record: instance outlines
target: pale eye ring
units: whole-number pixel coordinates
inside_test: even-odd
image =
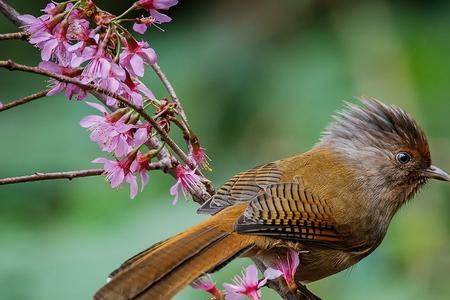
[[[411,161],[411,157],[409,153],[405,152],[400,152],[396,154],[396,160],[401,164],[406,164],[410,162]]]

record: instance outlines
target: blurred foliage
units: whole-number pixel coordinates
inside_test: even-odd
[[[449,128],[450,102],[448,90],[450,74],[450,2],[445,1],[259,1],[182,1],[169,13],[175,21],[164,26],[166,33],[153,29],[145,37],[159,54],[159,62],[170,78],[184,104],[192,125],[213,160],[211,178],[217,187],[233,174],[250,167],[309,149],[344,100],[354,101],[352,96],[369,95],[400,105],[413,114],[425,128],[430,140],[434,161],[443,168],[450,169],[450,147]],[[101,177],[64,181],[40,182],[0,187],[0,298],[13,300],[30,299],[89,299],[95,290],[103,284],[107,274],[128,257],[156,242],[180,231],[202,219],[194,213],[196,205],[191,201],[172,207],[168,190],[174,179],[152,172],[149,187],[133,201],[128,200],[128,188],[113,191]],[[372,255],[350,270],[311,285],[312,290],[327,299],[449,299],[450,243],[450,188],[443,183],[431,182],[423,192],[394,218],[385,241]],[[89,161],[102,154],[77,122],[94,111],[83,103],[52,96],[0,114],[0,177],[7,177],[42,171],[52,171],[91,168]],[[5,102],[44,89],[44,79],[35,75],[0,70],[0,101]],[[36,50],[21,41],[4,42],[0,46],[0,59],[10,58],[26,64],[37,65],[39,56]],[[36,14],[46,1],[9,0],[20,12]],[[250,261],[242,259],[233,263],[215,276],[219,283],[228,280]],[[132,1],[104,1],[95,2],[114,13],[122,12]],[[166,96],[155,76],[149,74],[145,80],[158,96]],[[207,296],[188,288],[177,299],[207,299]],[[0,32],[10,32],[18,30],[0,16]],[[272,291],[264,290],[264,299],[278,299]]]

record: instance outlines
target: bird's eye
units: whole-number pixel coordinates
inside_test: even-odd
[[[397,152],[396,159],[397,161],[402,164],[406,164],[406,163],[410,162],[411,158],[410,154],[409,154],[406,152],[399,152],[398,154]]]

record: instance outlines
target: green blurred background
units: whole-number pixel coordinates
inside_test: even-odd
[[[184,104],[192,125],[212,159],[213,172],[209,176],[217,187],[238,171],[309,149],[344,100],[352,100],[359,95],[370,95],[401,106],[413,114],[424,127],[430,140],[434,161],[444,169],[450,170],[450,102],[448,90],[450,83],[450,3],[446,1],[342,1],[242,1],[182,1],[169,13],[175,20],[164,26],[166,33],[152,29],[145,37],[159,54],[159,62],[171,80]],[[141,250],[200,221],[202,217],[195,214],[196,204],[182,201],[173,208],[168,190],[175,180],[162,174],[151,173],[150,185],[134,200],[128,198],[128,187],[113,191],[101,177],[64,181],[39,182],[0,187],[0,299],[88,299],[105,281],[107,274],[124,260]],[[310,285],[311,289],[325,299],[450,299],[450,186],[439,182],[433,182],[395,217],[385,240],[375,252],[352,269]],[[82,117],[95,112],[82,102],[68,101],[59,95],[0,113],[0,178],[36,172],[92,168],[90,161],[102,154],[78,123]],[[44,79],[35,75],[0,70],[0,101],[5,102],[44,89]],[[37,50],[19,40],[0,43],[0,59],[11,58],[21,63],[37,65],[39,56]],[[220,283],[228,280],[250,261],[240,258],[213,277]],[[9,0],[19,11],[36,15],[46,1]],[[132,1],[95,1],[115,14],[123,11]],[[160,98],[167,95],[149,70],[145,81]],[[187,288],[177,299],[208,299],[207,295]],[[18,30],[0,16],[0,33]],[[265,289],[263,299],[278,299],[273,292]]]

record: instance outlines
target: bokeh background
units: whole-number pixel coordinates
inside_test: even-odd
[[[175,21],[164,26],[167,32],[152,30],[144,36],[158,52],[160,64],[171,80],[184,104],[192,125],[212,159],[213,172],[209,174],[216,187],[238,171],[309,149],[344,100],[356,101],[353,96],[370,95],[401,106],[413,114],[426,130],[430,140],[434,162],[450,171],[450,95],[450,1],[338,1],[279,1],[259,0],[183,1],[168,13]],[[152,172],[149,186],[134,201],[128,198],[128,188],[114,190],[100,177],[63,181],[40,182],[0,187],[0,298],[13,300],[30,299],[88,299],[103,284],[108,273],[126,259],[141,250],[200,221],[203,217],[195,215],[196,203],[182,201],[172,207],[168,189],[175,182],[168,176]],[[382,245],[369,257],[350,270],[309,286],[312,290],[326,299],[450,299],[450,186],[440,182],[433,182],[396,216]],[[0,178],[36,172],[79,169],[95,167],[89,162],[102,154],[78,123],[82,117],[93,112],[87,105],[58,96],[44,99],[0,113]],[[43,89],[45,83],[43,77],[0,70],[0,101],[5,102]],[[38,51],[20,40],[0,43],[0,59],[11,58],[22,63],[36,65],[39,59]],[[227,281],[251,261],[240,258],[213,277],[220,283]],[[36,14],[45,6],[45,1],[9,0],[20,12]],[[132,1],[106,1],[95,1],[113,13],[121,13]],[[160,98],[167,95],[149,70],[145,81]],[[187,288],[176,299],[208,299],[207,295]],[[12,32],[17,30],[0,15],[0,32]],[[265,289],[263,299],[278,299],[272,291]]]

